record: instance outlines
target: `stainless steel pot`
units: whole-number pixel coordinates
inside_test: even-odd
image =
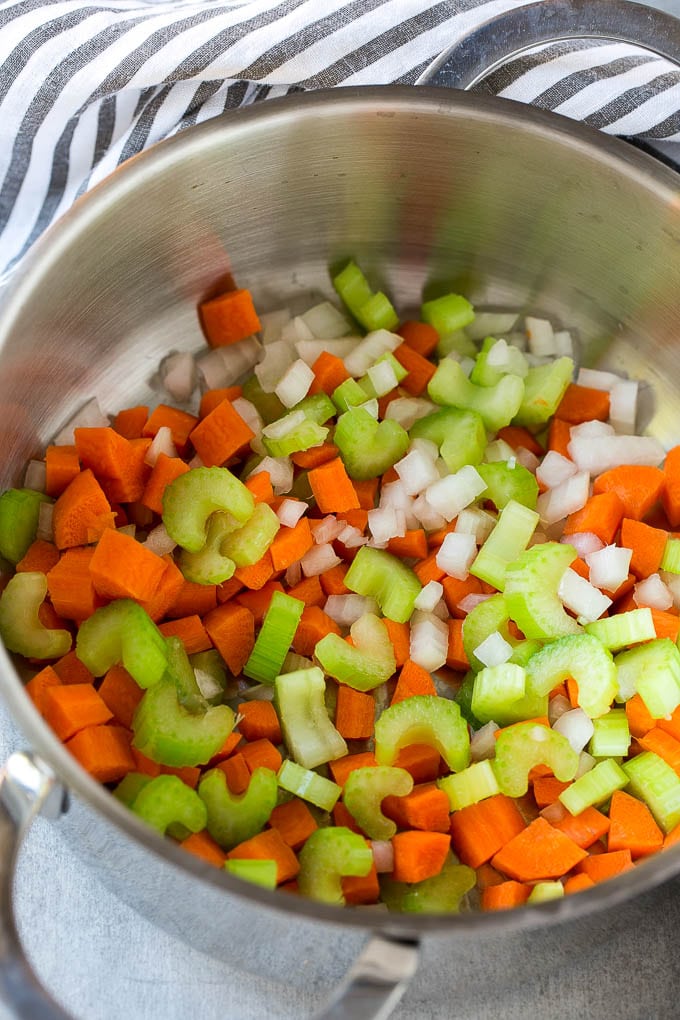
[[[647,384],[648,430],[669,446],[677,440],[680,309],[680,207],[677,176],[645,155],[566,120],[506,102],[436,89],[362,88],[295,96],[210,121],[134,159],[80,202],[40,241],[10,286],[0,323],[0,484],[16,484],[25,463],[84,400],[96,394],[106,411],[147,398],[155,366],[168,349],[197,349],[202,343],[195,307],[227,272],[255,291],[260,309],[309,293],[328,293],[328,265],[351,254],[406,307],[418,305],[423,288],[442,281],[460,288],[477,304],[539,310],[579,331],[583,363],[626,371]],[[680,850],[658,856],[587,894],[505,914],[417,917],[332,908],[247,886],[210,868],[155,835],[85,774],[36,713],[9,657],[0,649],[2,694],[35,753],[15,755],[6,763],[0,787],[0,881],[4,927],[0,933],[0,979],[17,1016],[50,1019],[66,1016],[34,982],[11,920],[11,878],[23,831],[40,810],[58,817],[63,834],[103,881],[156,922],[238,965],[283,982],[304,979],[317,990],[337,980],[362,953],[324,1017],[386,1017],[422,955],[419,975],[431,1002],[447,1002],[451,985],[449,957],[471,939],[501,937],[540,925],[569,921],[634,896],[680,871]],[[558,1],[530,6],[557,12],[550,38],[565,32],[557,14],[585,12],[598,5]],[[673,19],[662,19],[664,53],[680,60],[680,33]],[[248,931],[247,943],[233,939],[235,931]],[[505,49],[516,48],[512,34],[505,34]],[[592,23],[587,34],[607,34]]]

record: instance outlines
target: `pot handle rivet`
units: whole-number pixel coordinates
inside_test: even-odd
[[[326,1006],[314,1016],[314,1020],[346,1020],[350,1017],[354,1020],[386,1020],[401,999],[417,967],[419,959],[419,942],[375,934],[370,939]]]

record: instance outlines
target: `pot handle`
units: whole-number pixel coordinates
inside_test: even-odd
[[[601,38],[629,43],[652,52],[680,66],[680,20],[664,12],[627,0],[540,0],[514,8],[485,22],[441,53],[420,76],[416,84],[421,84],[469,90],[482,81],[486,76],[509,60],[539,45],[572,38]]]
[[[411,941],[375,934],[368,942],[359,956],[324,1008],[314,1016],[313,1020],[346,1020],[350,1017],[354,1020],[387,1020],[402,997],[417,967],[419,959],[419,947],[417,941]]]
[[[50,818],[57,818],[64,809],[65,793],[48,766],[33,753],[20,753],[11,754],[0,773],[0,988],[4,1000],[15,1016],[24,1020],[70,1020],[69,1016],[39,983],[25,955],[19,939],[13,913],[13,881],[17,856],[26,833],[34,818],[40,814]]]

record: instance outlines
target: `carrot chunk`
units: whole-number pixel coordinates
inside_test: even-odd
[[[634,520],[640,520],[649,512],[660,497],[664,488],[665,480],[664,472],[658,468],[649,466],[628,466],[624,465],[610,470],[600,475],[594,480],[593,493],[615,492],[623,503],[625,516]]]
[[[391,702],[392,705],[406,698],[416,695],[436,695],[437,693],[431,674],[426,670],[409,659],[403,665]]]
[[[193,833],[179,844],[182,848],[202,860],[219,868],[222,868],[227,859],[227,855],[221,848],[212,838],[206,830],[197,833]]]
[[[281,527],[274,538],[270,546],[270,552],[273,565],[275,570],[283,570],[300,559],[314,544],[314,539],[311,530],[309,520],[304,516],[292,527]]]
[[[450,826],[452,838],[452,845],[461,862],[471,867],[476,868],[490,860],[499,850],[525,829],[525,823],[514,801],[502,793],[501,793],[452,813]]]
[[[668,537],[668,532],[662,529],[653,527],[645,523],[625,517],[621,523],[620,545],[633,551],[630,565],[630,569],[639,580],[658,572]]]
[[[170,429],[174,445],[180,453],[184,453],[188,445],[190,434],[198,422],[196,416],[165,404],[159,404],[149,417],[143,429],[143,436],[153,438],[162,426]]]
[[[89,617],[104,601],[95,590],[90,571],[90,565],[94,552],[93,548],[72,548],[65,551],[58,562],[47,574],[48,593],[53,606],[60,616],[81,622]]]
[[[160,624],[159,629],[165,637],[175,636],[180,638],[188,655],[195,654],[212,648],[212,642],[200,618],[196,613],[189,616],[177,618]]]
[[[526,902],[531,892],[531,886],[512,880],[488,886],[483,890],[481,898],[481,907],[483,911],[494,911],[510,909],[520,906]]]
[[[267,768],[274,772],[278,772],[282,764],[282,755],[269,739],[262,738],[257,740],[243,744],[239,752],[243,757],[250,772],[254,772],[259,767]]]
[[[435,349],[439,341],[439,335],[435,329],[429,324],[422,322],[413,320],[409,320],[401,324],[397,331],[407,345],[424,357],[428,357]]]
[[[49,686],[44,692],[44,717],[62,741],[67,741],[81,729],[105,723],[112,719],[112,713],[92,684],[73,684],[67,685]]]
[[[187,464],[180,458],[168,456],[161,451],[152,469],[147,481],[140,501],[155,513],[161,514],[163,509],[162,498],[167,486],[178,477],[190,470]]]
[[[130,728],[137,707],[143,696],[143,691],[122,665],[116,664],[110,668],[101,682],[98,693],[112,714],[115,720],[125,727]]]
[[[582,509],[571,514],[567,518],[564,530],[566,535],[582,532],[594,533],[606,545],[612,543],[621,523],[624,513],[624,506],[616,491],[608,491],[590,497]]]
[[[31,544],[22,559],[17,563],[16,568],[17,573],[35,571],[46,574],[58,563],[60,556],[59,551],[53,543],[39,539]]]
[[[199,305],[199,316],[208,344],[212,347],[226,346],[237,342],[259,331],[262,325],[255,310],[251,293],[246,289],[236,289],[229,291]]]
[[[374,861],[366,876],[346,876],[341,879],[341,886],[345,901],[349,905],[366,905],[378,902],[380,895],[380,889],[376,866]]]
[[[372,694],[357,691],[345,684],[340,684],[338,688],[335,721],[336,730],[346,739],[365,739],[373,736],[375,715],[375,700]]]
[[[627,849],[587,856],[579,865],[579,872],[585,874],[595,883],[607,880],[634,867],[630,850]]]
[[[96,541],[106,529],[114,527],[114,514],[101,486],[90,469],[85,469],[75,476],[54,504],[53,513],[53,528],[55,545],[61,550],[83,545]]]
[[[141,438],[143,428],[148,418],[149,410],[148,406],[138,405],[137,406],[124,409],[118,412],[113,421],[113,427],[117,433],[127,439],[132,439]]]
[[[528,882],[560,878],[586,857],[588,853],[562,832],[540,817],[507,843],[492,857],[492,865],[498,870],[519,881]]]
[[[394,854],[393,878],[398,882],[417,883],[440,873],[450,849],[451,840],[449,835],[439,832],[430,832],[412,830],[396,834],[392,839]]]
[[[254,438],[254,433],[229,400],[225,399],[193,428],[190,437],[192,444],[206,467],[220,466],[236,454]]]
[[[319,509],[323,513],[333,513],[360,508],[358,497],[341,459],[339,457],[310,470],[307,477]]]
[[[164,560],[130,536],[109,528],[101,537],[95,548],[90,564],[90,572],[95,589],[100,595],[111,598],[128,598],[144,601],[150,600],[156,592],[166,568]]]
[[[570,383],[556,411],[557,417],[574,425],[593,420],[607,421],[610,411],[610,396],[608,391],[594,389]]]
[[[661,849],[665,836],[654,819],[649,809],[644,803],[622,791],[616,791],[611,798],[609,814],[610,826],[607,849],[611,852],[622,850],[629,850],[633,860],[642,857]]]
[[[340,635],[340,629],[333,619],[318,606],[305,606],[292,642],[293,648],[298,654],[309,657],[313,655],[316,643],[329,633]]]
[[[277,829],[284,842],[294,850],[298,850],[306,840],[318,827],[314,817],[305,802],[297,797],[274,808],[269,819],[269,824],[272,828]]]
[[[40,714],[44,716],[45,702],[44,693],[48,688],[61,684],[60,678],[52,666],[46,666],[29,680],[26,684],[24,689]]]
[[[299,873],[299,866],[297,858],[291,847],[285,843],[279,831],[275,828],[270,828],[243,842],[231,850],[226,856],[230,859],[263,859],[276,861],[277,867],[277,883],[280,884],[293,878]]]
[[[241,717],[239,724],[239,729],[247,741],[256,741],[260,739],[267,739],[274,744],[280,744],[282,740],[281,728],[276,710],[271,702],[258,700],[243,702],[238,705],[238,713]]]
[[[417,785],[408,795],[402,796],[389,795],[383,799],[382,808],[384,814],[397,823],[400,828],[439,832],[450,834],[450,807],[447,794],[432,783]]]
[[[66,743],[66,747],[92,777],[103,783],[119,782],[127,773],[135,769],[135,762],[130,749],[129,731],[118,726],[92,725],[79,731]]]
[[[68,486],[79,473],[81,469],[77,451],[75,445],[52,445],[47,447],[45,458],[46,472],[45,492],[52,497],[58,497]]]
[[[394,350],[393,355],[408,373],[401,383],[402,388],[412,396],[418,396],[422,394],[436,370],[435,364],[417,351],[406,341]]]
[[[204,617],[204,625],[213,643],[222,656],[233,675],[239,675],[254,646],[254,616],[246,607],[231,603],[225,603],[213,610]]]

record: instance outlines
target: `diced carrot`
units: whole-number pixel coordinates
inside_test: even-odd
[[[564,457],[569,458],[568,445],[570,441],[570,436],[571,424],[554,416],[550,423],[548,435],[548,449],[559,453]]]
[[[428,554],[425,558],[414,564],[413,568],[420,582],[423,586],[432,581],[441,581],[445,574],[445,571],[437,565],[436,560],[439,550],[434,550]]]
[[[262,738],[254,741],[244,743],[241,747],[239,752],[243,757],[250,772],[254,772],[259,767],[267,768],[277,773],[283,762],[282,755],[269,739]]]
[[[403,768],[410,773],[415,783],[420,783],[433,781],[438,777],[441,763],[441,757],[436,749],[427,744],[418,744],[414,743],[400,750],[394,763],[395,767]]]
[[[342,359],[324,350],[314,362],[311,367],[315,377],[310,387],[310,394],[323,392],[329,395],[340,385],[350,377]]]
[[[538,777],[534,780],[533,787],[533,793],[536,803],[539,808],[543,808],[555,802],[559,796],[570,784],[560,781],[552,776]]]
[[[192,766],[173,767],[165,765],[161,765],[161,774],[166,775],[174,775],[181,779],[183,783],[193,789],[196,787],[201,776],[201,772],[200,768]]]
[[[322,588],[327,597],[334,594],[348,594],[349,590],[344,583],[344,578],[349,566],[345,564],[339,564],[324,571],[319,577]],[[386,619],[385,623],[390,623]]]
[[[188,655],[195,654],[212,648],[212,642],[199,616],[195,614],[189,616],[174,619],[160,624],[159,629],[165,637],[174,636],[180,638]]]
[[[620,526],[624,513],[624,506],[616,491],[607,491],[590,497],[581,510],[574,512],[567,517],[564,529],[566,535],[583,532],[596,534],[605,545],[611,544]]]
[[[174,561],[171,555],[161,557],[165,565],[158,587],[150,600],[143,600],[139,603],[153,621],[157,622],[165,617],[173,606],[184,585],[184,577]]]
[[[640,695],[636,694],[625,702],[625,709],[631,735],[637,738],[643,737],[647,732],[655,727],[658,722],[651,715]]]
[[[312,833],[318,828],[317,822],[305,802],[295,796],[293,799],[274,808],[269,819],[269,825],[278,831],[284,842],[294,850],[298,850]]]
[[[593,493],[616,492],[624,505],[624,516],[639,521],[648,513],[660,497],[664,487],[665,479],[664,472],[657,467],[639,465],[633,466],[624,465],[607,471],[595,478],[593,485]]]
[[[293,878],[299,873],[299,866],[297,858],[291,847],[285,843],[279,831],[275,828],[270,828],[243,842],[231,850],[227,855],[229,859],[263,859],[276,861],[277,867],[277,883],[280,884]]]
[[[411,659],[407,659],[401,670],[395,690],[390,703],[392,705],[406,698],[424,694],[436,696],[437,692],[430,673],[422,667],[414,663]]]
[[[662,504],[670,525],[674,528],[680,526],[680,446],[675,446],[667,453],[664,464],[664,483],[661,495]]]
[[[259,590],[273,577],[275,570],[272,561],[271,555],[268,549],[263,556],[255,564],[244,567],[237,567],[235,571],[235,577],[251,590]]]
[[[335,634],[339,636],[341,632],[335,621],[318,606],[305,606],[292,642],[292,647],[297,654],[309,657],[313,655],[317,643],[328,634]]]
[[[147,601],[153,598],[165,570],[165,564],[162,558],[128,535],[109,528],[103,533],[96,546],[90,564],[90,572],[95,589],[100,595],[110,598],[129,598],[141,601]]]
[[[400,396],[400,389],[396,387],[387,393],[378,398],[378,416],[380,420],[383,420],[386,416],[387,409],[390,403],[395,399]]]
[[[80,683],[94,683],[94,676],[90,671],[80,660],[76,655],[75,650],[71,650],[54,663],[54,670],[59,675],[61,682],[65,684]]]
[[[124,409],[118,412],[113,421],[113,427],[117,433],[127,439],[132,439],[141,438],[143,429],[148,418],[149,410],[148,406],[140,405],[133,407]]]
[[[585,874],[595,883],[607,880],[634,867],[630,850],[625,849],[588,856],[577,865],[579,872]]]
[[[449,638],[447,656],[447,665],[451,668],[462,672],[466,671],[471,667],[464,648],[462,634],[463,620],[453,617],[448,620]]]
[[[61,679],[52,666],[46,666],[36,674],[26,683],[24,689],[40,714],[44,715],[45,702],[44,697],[45,691],[49,688],[61,684]]]
[[[490,886],[501,884],[504,880],[502,876],[489,864],[483,864],[477,870],[477,886],[481,891]]]
[[[227,859],[227,855],[221,848],[212,838],[206,830],[202,830],[201,832],[192,834],[179,844],[182,848],[202,860],[219,868],[222,868]]]
[[[407,344],[424,357],[428,357],[435,349],[439,342],[439,335],[435,329],[430,325],[421,321],[409,320],[401,324],[397,331],[404,341]]]
[[[161,774],[161,766],[144,755],[136,748],[132,745],[131,751],[134,761],[134,771],[147,775],[154,778]]]
[[[550,725],[548,716],[542,716],[538,717],[535,717],[531,719],[509,724],[496,730],[494,734],[496,740],[504,732],[511,730],[516,726],[521,725],[526,725],[527,722],[531,722],[535,725],[544,726],[549,729]]]
[[[380,887],[375,862],[373,862],[369,871],[366,876],[346,876],[341,879],[341,887],[346,904],[356,906],[377,903],[380,897]]]
[[[680,707],[677,707],[671,714],[669,718],[660,718],[654,721],[657,726],[672,736],[677,740],[680,741]]]
[[[276,710],[271,702],[262,700],[253,700],[240,703],[237,710],[240,716],[239,729],[247,741],[255,741],[265,738],[274,744],[280,744],[282,740],[281,728]]]
[[[354,480],[353,484],[362,509],[367,510],[374,509],[378,486],[378,478],[364,480]]]
[[[337,447],[331,442],[325,442],[304,451],[299,451],[291,455],[291,459],[295,465],[305,470],[309,470],[320,466],[332,460],[337,457],[339,452]]]
[[[525,823],[514,800],[503,794],[498,794],[452,813],[450,825],[453,848],[463,864],[476,868],[487,862],[503,847],[526,828]]]
[[[404,796],[389,795],[383,799],[382,806],[383,813],[389,818],[396,822],[399,828],[450,833],[450,807],[447,794],[432,783],[416,785],[409,794]]]
[[[337,458],[310,470],[307,477],[318,507],[321,513],[335,513],[360,507],[358,497],[341,459]]]
[[[318,575],[313,575],[307,578],[304,578],[295,585],[288,589],[288,594],[292,597],[296,598],[301,601],[307,606],[322,606],[326,600],[326,596],[324,592]]]
[[[223,771],[226,777],[228,787],[232,794],[237,795],[243,794],[248,788],[250,782],[251,772],[241,751],[233,754],[228,758],[218,763],[216,767]]]
[[[239,675],[251,653],[254,645],[254,616],[246,607],[232,603],[224,603],[207,614],[202,621],[213,643],[222,656],[233,675]]]
[[[365,532],[368,522],[368,512],[362,508],[358,507],[350,510],[338,512],[337,519],[346,523],[361,532]]]
[[[55,545],[48,541],[37,539],[29,546],[24,556],[16,565],[16,572],[38,572],[46,574],[59,562],[60,554]]]
[[[79,730],[105,723],[112,719],[112,712],[91,683],[51,686],[45,689],[43,699],[45,719],[62,741],[67,741]]]
[[[677,642],[680,631],[680,617],[674,612],[655,609],[650,609],[657,638],[668,638],[675,643]]]
[[[398,833],[391,840],[394,852],[394,860],[393,879],[398,882],[417,883],[440,873],[451,845],[450,835],[444,833],[410,830]]]
[[[95,590],[90,573],[90,565],[94,552],[92,548],[73,548],[65,551],[58,562],[47,574],[48,593],[52,604],[61,617],[81,622],[89,617],[99,607],[105,603]]]
[[[577,893],[593,887],[594,883],[590,877],[584,873],[571,875],[564,883],[564,891],[566,895]]]
[[[418,396],[423,393],[436,370],[435,365],[406,342],[404,342],[394,350],[393,355],[396,359],[408,373],[400,384],[403,389],[412,396]]]
[[[194,415],[165,404],[159,404],[151,414],[144,426],[142,436],[154,438],[161,427],[166,427],[170,429],[173,442],[179,453],[183,454],[188,446],[189,438],[198,421]]]
[[[253,615],[256,625],[261,624],[264,617],[269,608],[274,593],[277,591],[284,592],[284,587],[280,582],[269,580],[259,589],[247,589],[239,592],[235,598],[236,603],[249,609]],[[218,588],[218,597],[220,592]]]
[[[421,560],[428,556],[428,544],[426,532],[421,528],[415,529],[407,530],[402,537],[395,537],[389,540],[387,548],[390,553],[401,558],[411,558]]]
[[[393,646],[397,668],[404,665],[410,655],[410,629],[407,623],[401,623],[384,618],[384,622],[387,628],[389,636]]]
[[[664,835],[645,803],[622,791],[617,791],[612,795],[609,812],[610,828],[608,838],[608,851],[613,852],[627,849],[634,860],[655,852],[663,847]]]
[[[680,825],[676,825],[665,837],[662,849],[666,850],[673,846],[677,845],[680,841]]]
[[[254,437],[254,432],[228,399],[225,399],[194,427],[190,435],[191,442],[206,467],[222,465],[249,443]]]
[[[106,783],[119,782],[129,771],[134,770],[135,764],[130,748],[129,731],[119,726],[91,725],[78,732],[66,742],[66,747],[86,771],[99,782]]]
[[[348,828],[352,831],[365,836],[365,834],[354,818],[340,799],[334,806],[332,810],[333,823],[335,826]]]
[[[630,566],[630,570],[640,579],[646,578],[659,570],[668,537],[668,531],[652,527],[645,523],[625,517],[621,523],[620,545],[633,551]]]
[[[81,471],[80,462],[75,445],[51,445],[47,447],[45,458],[46,472],[45,492],[52,497],[58,497]]]
[[[574,425],[593,420],[607,421],[610,411],[610,396],[608,391],[594,389],[571,383],[568,387],[556,411],[557,417]]]
[[[558,802],[552,804],[546,812],[544,816],[553,826],[561,831],[583,849],[589,849],[609,831],[610,823],[608,817],[593,807],[588,807],[579,814],[574,816]]]
[[[491,862],[493,866],[511,878],[527,882],[559,878],[568,872],[587,856],[587,852],[558,829],[539,817],[502,847],[493,857]]]
[[[225,387],[208,390],[202,395],[199,408],[199,417],[202,419],[212,412],[222,401],[226,399],[232,402],[242,396],[242,387],[239,385]]]
[[[260,330],[261,324],[254,306],[251,292],[246,289],[234,289],[200,304],[198,310],[203,330],[209,345],[215,347],[230,345],[248,337]]]
[[[589,581],[590,569],[583,559],[578,557],[570,564],[570,569],[574,570],[580,576]]]
[[[263,502],[270,503],[274,498],[274,494],[271,482],[271,477],[269,471],[260,471],[250,476],[246,481],[245,485],[253,495],[255,502]]]
[[[315,543],[311,532],[309,520],[303,515],[294,527],[281,526],[269,548],[273,565],[275,570],[283,570],[303,557]]]
[[[335,724],[337,730],[345,739],[365,739],[371,737],[374,731],[375,709],[375,700],[372,694],[357,691],[345,684],[339,684],[337,694]]]
[[[74,429],[76,450],[83,469],[91,469],[96,477],[110,502],[133,502],[141,498],[150,469],[145,465],[144,460],[149,443],[145,441],[126,439],[110,427],[90,427]]]
[[[110,505],[101,487],[91,470],[86,469],[77,474],[56,501],[53,510],[53,528],[55,545],[61,550],[83,545],[96,541],[106,528],[113,528],[114,518]]]
[[[142,690],[122,665],[116,664],[110,668],[104,677],[99,688],[99,695],[112,714],[115,720],[125,727],[131,728],[135,711],[144,694]]]
[[[481,898],[481,907],[483,911],[495,911],[515,908],[524,904],[531,893],[531,886],[512,880],[484,887]]]
[[[210,760],[209,765],[213,767],[230,757],[241,743],[243,738],[238,730],[234,730],[228,736],[222,746]]]
[[[653,752],[663,759],[680,776],[680,741],[658,725],[638,738],[639,746],[644,750]]]
[[[482,586],[480,581],[471,574],[469,574],[467,579],[463,580],[447,576],[441,580],[444,591],[444,599],[450,614],[458,618],[463,619],[467,614],[463,611],[459,609],[460,602],[467,596],[471,594],[477,595],[482,594]]]
[[[168,456],[162,451],[158,457],[145,486],[141,499],[143,504],[156,513],[161,514],[163,509],[162,498],[167,486],[178,477],[190,470],[188,466],[181,458]]]
[[[350,773],[358,768],[376,766],[377,764],[374,754],[371,752],[361,752],[359,753],[346,755],[340,758],[330,761],[328,765],[335,783],[343,787]]]
[[[523,448],[539,457],[543,457],[545,451],[541,445],[530,431],[524,427],[511,425],[501,428],[497,433],[497,438],[502,439],[515,450]]]

